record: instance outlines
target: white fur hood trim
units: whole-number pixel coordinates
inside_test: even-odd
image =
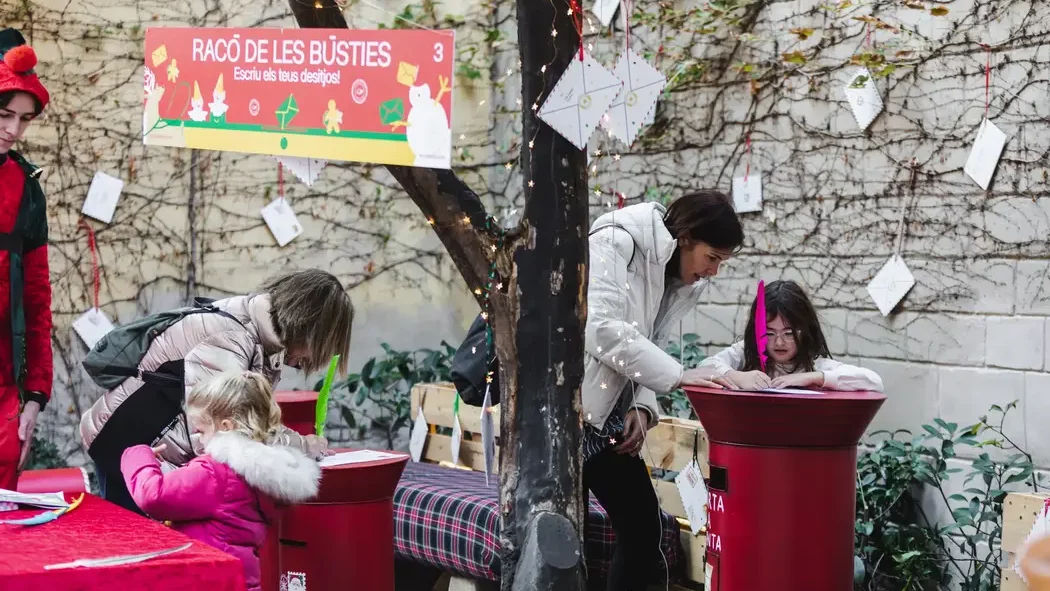
[[[236,432],[217,432],[204,450],[216,460],[227,465],[235,472],[244,478],[248,485],[277,501],[294,504],[309,500],[317,495],[321,473],[319,465],[299,450],[287,446],[263,444]]]

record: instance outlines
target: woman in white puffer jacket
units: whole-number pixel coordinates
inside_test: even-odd
[[[656,424],[660,415],[655,393],[667,393],[683,385],[719,387],[722,380],[713,376],[710,370],[686,369],[660,347],[673,325],[695,306],[709,279],[717,274],[720,264],[732,256],[744,242],[743,230],[729,199],[717,191],[703,191],[680,197],[666,209],[657,203],[645,203],[606,213],[595,221],[589,238],[590,258],[582,403],[585,425],[583,441],[583,483],[605,508],[616,534],[617,543],[608,579],[609,591],[637,591],[646,589],[660,563],[661,522],[658,501],[644,461],[638,457],[646,430]]]

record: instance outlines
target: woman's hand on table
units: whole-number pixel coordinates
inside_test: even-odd
[[[824,373],[817,371],[811,372],[791,374],[778,377],[772,380],[772,387],[777,388],[792,388],[821,387],[824,385]]]
[[[771,387],[772,381],[766,374],[761,371],[757,370],[745,372],[731,370],[723,377],[731,384],[730,387],[739,390],[759,390]]]
[[[683,375],[678,386],[691,386],[717,389],[732,388],[732,384],[722,376],[718,376],[714,371],[708,368],[692,368],[684,371]]]

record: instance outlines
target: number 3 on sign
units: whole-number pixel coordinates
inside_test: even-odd
[[[440,43],[435,43],[434,48],[434,54],[433,58],[436,63],[439,63],[443,61],[443,44],[439,42]]]

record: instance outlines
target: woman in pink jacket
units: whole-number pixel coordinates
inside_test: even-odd
[[[243,564],[247,588],[252,591],[260,589],[259,551],[264,541],[268,523],[272,522],[278,505],[299,503],[317,495],[320,476],[319,464],[293,447],[267,444],[281,426],[281,413],[267,379],[256,372],[224,374],[193,389],[187,400],[187,414],[205,452],[182,467],[164,474],[156,455],[163,452],[164,443],[153,449],[144,444],[129,448],[122,454],[121,469],[128,489],[137,505],[155,519],[172,521],[174,528],[191,537],[239,558]]]

